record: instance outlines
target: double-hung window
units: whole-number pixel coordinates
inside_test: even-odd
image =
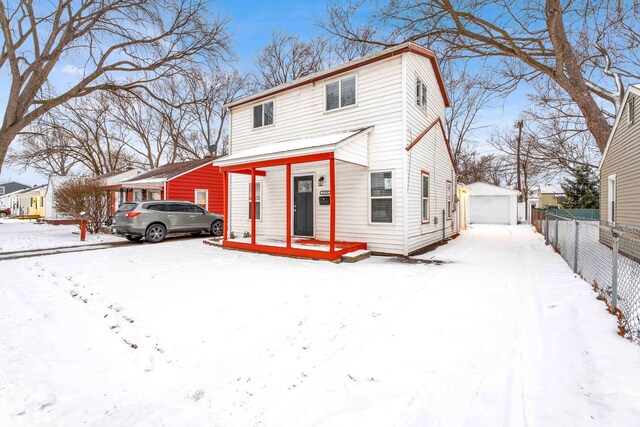
[[[256,181],[256,220],[261,220],[261,182]],[[251,219],[252,209],[251,204],[252,206],[252,193],[251,189],[252,185],[249,182],[249,196],[248,200],[249,204],[249,211],[248,218]]]
[[[392,186],[392,171],[385,171],[383,172],[371,172],[370,177],[371,219],[372,223],[392,223]]]
[[[422,170],[421,178],[422,192],[422,196],[421,217],[423,223],[429,223],[430,221],[430,176],[428,172]]]
[[[203,208],[203,209],[207,210],[208,206],[208,190],[204,189],[197,189],[196,188],[194,197],[195,203],[195,204]]]
[[[425,111],[427,110],[427,88],[420,78],[416,78],[416,105],[420,108]]]
[[[337,109],[356,104],[356,76],[350,76],[328,84],[325,87],[325,107],[326,111]]]
[[[451,181],[447,181],[446,186],[446,209],[447,219],[451,219],[452,213],[452,183]]]
[[[274,101],[269,101],[258,105],[253,106],[253,128],[258,128],[271,125],[274,123]]]
[[[611,224],[615,224],[616,218],[616,199],[617,197],[616,175],[612,175],[608,177],[608,201],[607,208],[608,220]]]

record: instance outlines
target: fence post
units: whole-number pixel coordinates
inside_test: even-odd
[[[575,221],[575,226],[576,224],[575,231],[575,237],[574,256],[574,273],[578,274],[578,260],[579,240],[579,221]]]
[[[557,251],[559,251],[559,247],[558,245],[559,239],[558,235],[559,229],[559,218],[560,217],[556,216],[555,229],[555,247]]]
[[[611,305],[614,312],[617,308],[618,279],[618,263],[619,241],[619,237],[618,233],[614,230],[612,230],[613,238],[612,264],[612,300]]]
[[[545,210],[544,216],[545,224],[545,245],[549,245],[549,228],[548,211]]]

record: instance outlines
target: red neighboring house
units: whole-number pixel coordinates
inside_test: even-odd
[[[121,204],[128,201],[157,200],[178,200],[196,203],[210,212],[222,214],[223,210],[223,179],[218,167],[212,166],[213,158],[209,157],[205,159],[167,164],[136,176],[115,186],[109,187],[116,193],[114,211]]]

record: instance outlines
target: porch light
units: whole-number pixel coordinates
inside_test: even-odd
[[[322,176],[318,179],[318,186],[321,187],[324,185],[325,178],[326,177]]]

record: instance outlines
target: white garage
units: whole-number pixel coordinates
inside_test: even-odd
[[[469,195],[467,207],[468,211],[467,215],[470,224],[517,224],[517,200],[519,192],[516,190],[505,188],[481,182],[477,182],[466,186]]]

